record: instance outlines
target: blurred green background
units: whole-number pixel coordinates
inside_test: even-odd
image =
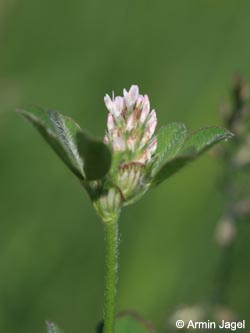
[[[0,199],[0,333],[44,333],[44,319],[50,319],[58,323],[66,333],[94,332],[96,324],[102,316],[104,263],[102,226],[95,213],[86,194],[76,180],[30,125],[12,111],[17,107],[33,103],[56,109],[75,118],[82,126],[98,136],[103,136],[107,116],[102,97],[114,89],[116,94],[132,84],[139,84],[141,91],[149,94],[152,107],[157,109],[159,124],[174,121],[185,121],[191,130],[207,125],[220,124],[218,109],[221,102],[227,98],[231,77],[237,71],[250,76],[250,2],[242,0],[133,1],[95,0],[52,1],[48,0],[0,0]],[[214,270],[218,261],[218,250],[213,241],[214,228],[224,206],[218,183],[221,166],[216,160],[207,155],[147,195],[137,204],[124,210],[120,222],[121,240],[118,309],[135,308],[157,325],[159,332],[164,332],[167,316],[178,303],[187,304],[206,300],[213,289]],[[230,288],[230,304],[242,319],[250,319],[249,295],[250,291],[249,243],[250,229],[242,227],[234,256],[235,265]]]

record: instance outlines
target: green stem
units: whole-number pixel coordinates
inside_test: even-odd
[[[118,259],[118,225],[117,220],[115,220],[104,224],[105,237],[106,253],[106,274],[105,285],[104,308],[104,333],[114,333],[115,315],[115,309],[116,287],[117,281]]]

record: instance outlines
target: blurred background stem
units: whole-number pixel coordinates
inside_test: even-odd
[[[229,106],[224,106],[221,113],[224,124],[227,128],[235,134],[235,138],[226,146],[222,148],[218,155],[221,159],[223,163],[222,190],[224,196],[225,206],[224,210],[217,226],[216,235],[216,240],[220,250],[220,258],[215,278],[215,289],[214,300],[216,304],[224,305],[228,305],[229,299],[231,278],[233,270],[234,260],[234,250],[237,238],[239,223],[245,221],[249,221],[250,216],[249,214],[250,210],[249,191],[248,183],[250,170],[250,148],[249,144],[250,122],[250,109],[249,105],[250,97],[250,85],[238,74],[234,79],[231,95],[231,102]]]
[[[105,257],[106,263],[106,274],[105,285],[104,308],[104,333],[114,333],[115,313],[115,309],[116,287],[117,282],[118,260],[118,224],[116,219],[112,221],[104,224],[105,239],[106,251]]]

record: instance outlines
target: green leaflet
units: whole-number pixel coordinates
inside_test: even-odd
[[[47,329],[47,333],[62,333],[62,332],[58,327],[57,325],[51,322],[47,321],[46,324]]]
[[[225,129],[217,127],[210,127],[201,129],[194,133],[189,136],[185,141],[182,147],[175,156],[171,159],[164,160],[153,169],[152,175],[151,188],[159,184],[165,180],[185,166],[191,161],[198,157],[198,156],[217,143],[223,140],[226,140],[232,137],[234,135],[232,133]]]
[[[33,124],[44,138],[57,154],[75,175],[81,180],[85,179],[90,180],[100,179],[108,172],[111,164],[111,153],[108,147],[101,141],[93,139],[86,135],[77,123],[70,118],[62,115],[59,112],[51,110],[46,111],[41,108],[33,106],[23,110],[18,110],[21,114]]]
[[[164,160],[165,161],[170,159],[174,157],[182,147],[187,136],[187,129],[184,123],[171,123],[169,124],[160,128],[157,133],[157,149],[156,153],[158,154],[158,158],[157,160],[161,162]]]
[[[230,131],[219,127],[206,127],[208,128],[204,128],[200,129],[189,136],[184,145],[181,151],[182,152],[184,152],[192,147],[195,151],[196,155],[200,155],[199,154],[204,152],[211,147],[217,143],[223,140],[227,140],[234,136],[233,135]]]
[[[186,126],[182,123],[172,123],[160,128],[157,132],[157,141],[156,160],[152,166],[151,172],[153,176],[156,174],[163,164],[175,157],[175,156],[179,151],[182,147],[184,143],[187,136],[187,130]]]
[[[151,185],[151,187],[158,185],[178,171],[185,166],[196,157],[196,156],[193,149],[189,149],[191,150],[186,152],[187,153],[180,154],[174,158],[163,163],[152,178]]]

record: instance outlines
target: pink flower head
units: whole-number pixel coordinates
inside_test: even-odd
[[[104,101],[109,113],[107,123],[107,130],[104,141],[105,143],[110,145],[114,152],[128,152],[123,156],[128,156],[126,163],[133,162],[146,163],[150,161],[156,150],[157,146],[157,140],[154,136],[157,123],[157,118],[155,110],[150,111],[150,104],[148,96],[139,94],[139,89],[137,85],[132,85],[128,92],[125,88],[123,91],[123,96],[113,97],[112,98],[108,95],[104,96]]]

